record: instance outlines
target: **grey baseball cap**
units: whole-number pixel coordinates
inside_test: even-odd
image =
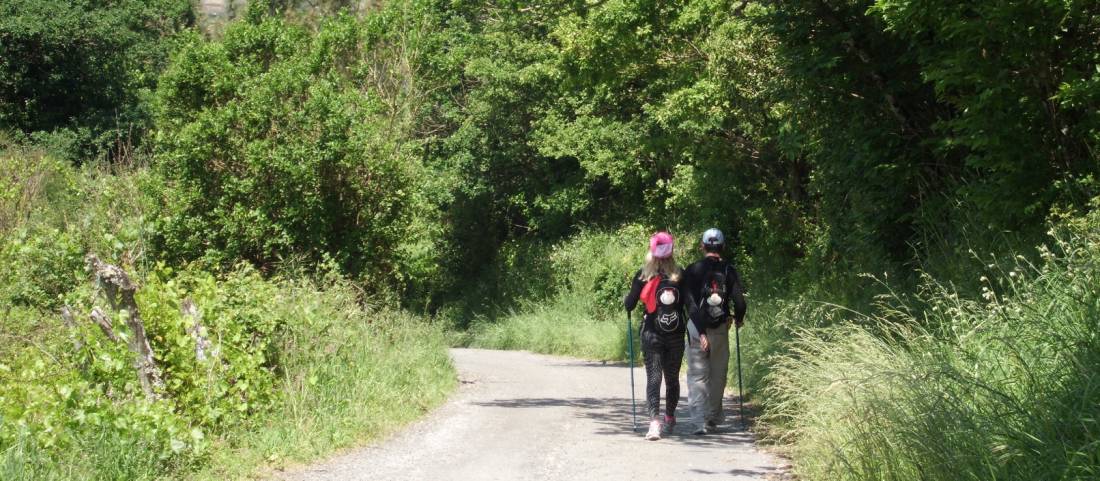
[[[725,243],[725,239],[723,234],[718,228],[710,228],[703,233],[702,238],[702,244],[705,246],[723,246]]]

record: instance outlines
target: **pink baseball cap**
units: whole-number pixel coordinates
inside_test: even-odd
[[[672,235],[666,232],[662,231],[653,235],[650,239],[650,252],[654,258],[662,259],[670,257],[673,252],[674,239]]]

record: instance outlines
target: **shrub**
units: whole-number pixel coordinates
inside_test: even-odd
[[[106,2],[86,0],[11,0],[0,5],[0,77],[0,129],[17,129],[25,132],[66,130],[80,137],[85,146],[105,147],[121,138],[131,141],[134,127],[139,131],[146,127],[148,115],[144,97],[155,82],[156,72],[167,58],[173,34],[192,23],[191,5],[187,0],[127,0]]]
[[[54,308],[58,307],[62,296],[84,281],[83,256],[89,252],[125,261],[128,265],[145,261],[145,213],[148,202],[138,187],[149,178],[143,169],[104,169],[99,163],[76,168],[35,147],[9,143],[0,146],[0,244],[0,263],[6,267],[0,271],[0,300],[15,304]]]
[[[73,172],[61,162],[37,149],[27,147],[11,142],[0,142],[0,234],[6,234],[27,223],[31,217],[47,207],[51,197],[55,200],[63,195],[73,181]]]
[[[171,261],[201,259],[225,268],[243,259],[266,270],[293,258],[312,264],[331,257],[348,272],[365,276],[371,285],[382,285],[400,271],[401,244],[417,234],[408,230],[421,202],[414,179],[421,175],[408,147],[401,142],[402,122],[367,81],[373,75],[384,75],[372,61],[385,54],[368,47],[360,22],[344,16],[323,25],[316,35],[282,20],[251,16],[249,21],[230,25],[222,41],[205,41],[193,36],[173,60],[161,80],[157,96],[158,173],[165,186],[156,193],[163,207],[157,216],[158,246]]]
[[[27,308],[14,308],[2,313],[4,350],[0,350],[0,475],[5,479],[150,479],[192,459],[201,449],[202,432],[190,429],[185,418],[176,413],[170,400],[147,401],[142,394],[132,367],[133,356],[122,343],[108,342],[96,328],[85,322],[70,332],[56,313]]]

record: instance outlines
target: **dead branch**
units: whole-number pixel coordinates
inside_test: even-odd
[[[125,321],[132,335],[129,339],[129,347],[136,355],[134,366],[136,370],[144,392],[149,399],[158,397],[156,392],[163,384],[159,368],[155,364],[154,355],[135,299],[136,287],[127,274],[119,267],[103,262],[96,256],[90,253],[86,257],[87,265],[94,275],[97,288],[102,290],[115,311],[125,311]],[[106,326],[110,326],[109,318],[96,307],[92,312],[93,320],[103,328],[102,320],[106,320]],[[103,319],[95,319],[98,311]],[[112,340],[118,340],[116,335]]]
[[[206,337],[204,328],[201,323],[201,313],[192,299],[188,298],[181,303],[181,313],[186,318],[191,318],[193,322],[191,327],[186,330],[192,336],[195,341],[195,356],[198,361],[204,361],[208,358],[216,355],[216,352],[211,351],[212,342]]]
[[[92,322],[98,326],[109,340],[113,342],[118,342],[119,339],[113,328],[113,324],[109,316],[102,311],[99,307],[94,307],[89,315]]]

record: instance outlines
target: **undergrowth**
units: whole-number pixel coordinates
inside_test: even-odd
[[[518,242],[506,247],[492,274],[485,276],[493,285],[480,285],[478,291],[499,300],[497,304],[486,309],[490,316],[473,320],[466,343],[474,347],[522,350],[605,360],[625,359],[626,353],[625,313],[622,308],[622,287],[627,285],[639,252],[635,240],[643,237],[641,226],[627,226],[616,232],[586,231],[556,244],[534,244]]]
[[[266,466],[304,461],[377,437],[417,417],[441,402],[453,387],[454,377],[441,330],[400,311],[360,304],[357,291],[344,282],[321,286],[308,281],[265,280],[246,270],[221,280],[204,273],[183,272],[161,279],[151,277],[143,283],[150,292],[138,298],[166,384],[161,400],[149,401],[140,395],[125,346],[109,342],[91,325],[81,327],[82,348],[72,350],[67,336],[45,336],[41,343],[25,344],[0,363],[0,423],[0,479],[147,479],[173,477],[198,469],[197,479],[242,477]],[[198,359],[177,307],[182,298],[193,298],[203,311],[204,331],[213,342],[205,360]],[[60,333],[67,329],[47,312],[30,314]],[[267,331],[249,325],[256,321],[268,324]]]
[[[141,186],[151,178],[141,164],[126,168],[87,165],[76,169],[35,148],[4,144],[0,160],[0,334],[0,480],[82,479],[127,480],[172,478],[221,479],[248,476],[272,466],[304,461],[377,437],[414,418],[441,402],[454,385],[454,373],[446,352],[443,330],[393,306],[384,298],[371,298],[329,266],[318,266],[313,275],[263,274],[245,264],[217,273],[196,265],[174,268],[160,263],[146,245],[150,200]],[[113,312],[83,266],[86,253],[93,253],[127,271],[138,285],[136,300],[164,383],[153,400],[145,396],[136,376],[124,311]],[[119,341],[112,341],[88,316],[94,306],[105,309]],[[199,322],[180,311],[187,300],[198,306]],[[61,307],[69,307],[74,323],[63,322]]]
[[[828,327],[802,329],[781,355],[774,357],[764,393],[770,437],[788,447],[800,476],[814,480],[1082,480],[1100,477],[1100,372],[1100,235],[1100,216],[1095,215],[1067,222],[1055,231],[1053,247],[1040,249],[1041,261],[1036,265],[1019,256],[1011,263],[988,259],[987,272],[974,274],[981,293],[975,297],[963,295],[954,287],[927,277],[917,294],[895,293],[881,297],[877,308],[864,316],[837,308],[818,310],[817,316],[835,316],[847,321]]]

